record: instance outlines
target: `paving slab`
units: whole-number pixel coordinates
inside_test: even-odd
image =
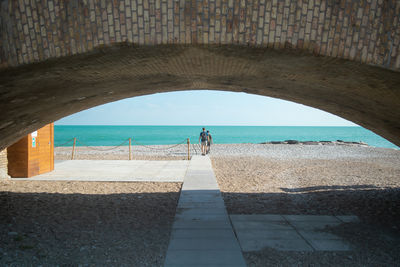
[[[255,221],[274,222],[278,221],[285,222],[286,222],[285,218],[281,215],[271,214],[251,214],[247,215],[237,214],[231,214],[230,217],[233,221]]]
[[[209,184],[205,184],[197,183],[199,184],[194,183],[192,184],[187,184],[187,185],[182,187],[182,190],[194,190],[194,189],[206,191],[207,190],[215,190],[219,187],[217,185]]]
[[[321,231],[309,230],[298,230],[298,232],[301,236],[307,240],[339,240],[342,238],[331,233]]]
[[[224,203],[221,197],[211,196],[182,196],[179,201],[179,203],[180,205],[193,203],[206,203],[204,204],[211,203],[224,204]]]
[[[312,240],[307,240],[316,251],[350,251],[351,247],[347,243],[342,240],[322,239],[317,239],[319,240],[310,239]]]
[[[173,225],[173,229],[232,229],[230,222],[226,221],[215,221],[217,220],[209,221],[202,221],[180,220],[176,220]]]
[[[184,194],[186,195],[181,195],[180,200],[181,201],[192,201],[201,202],[214,201],[219,201],[223,202],[223,201],[220,195],[210,194]]]
[[[176,214],[188,214],[186,215],[193,214],[198,215],[202,214],[206,215],[211,214],[218,214],[227,215],[227,212],[225,208],[177,208]]]
[[[357,223],[361,221],[359,219],[358,216],[350,215],[346,215],[348,216],[336,216],[339,220],[345,223]]]
[[[233,266],[242,267],[246,266],[241,252],[237,254],[237,250],[168,250],[166,260],[164,265],[165,267],[178,266],[201,266],[205,267],[214,266]]]
[[[208,156],[193,156],[185,176],[177,209],[174,224],[173,222],[171,237],[164,266],[202,266],[206,267],[213,266],[246,266],[239,243],[234,234],[231,223],[214,174],[212,170],[211,162]]]
[[[266,239],[290,239],[288,240],[297,239],[303,239],[303,237],[294,229],[286,230],[264,229],[263,230],[257,229],[248,229],[244,231],[237,231],[237,234],[239,241],[249,239],[247,240]]]
[[[309,222],[303,221],[297,221],[293,222],[290,222],[290,225],[299,230],[318,230],[326,228],[327,226],[331,227],[335,227],[340,225],[344,222],[338,221],[339,222],[334,222],[314,221],[307,221]]]
[[[183,214],[176,214],[175,217],[176,221],[183,220],[203,221],[221,221],[223,220],[228,222],[226,214]]]
[[[171,250],[220,250],[224,251],[226,250],[231,251],[240,250],[239,244],[236,242],[232,242],[230,237],[216,239],[207,237],[187,238],[175,238],[174,242],[172,242],[169,248]]]
[[[262,239],[264,240],[256,239],[251,240],[247,239],[239,242],[244,252],[257,251],[261,250],[265,248],[272,248],[281,251],[315,251],[304,239]]]
[[[207,238],[211,240],[229,238],[233,237],[232,236],[232,230],[230,229],[173,229],[171,235],[172,238]]]
[[[180,200],[182,203],[187,202],[185,203],[196,202],[208,203],[211,202],[217,202],[222,201],[220,197],[214,196],[181,196]]]
[[[287,221],[292,222],[336,222],[336,223],[340,222],[340,220],[334,216],[324,215],[283,215],[283,216]]]
[[[200,190],[189,190],[181,191],[181,195],[184,196],[194,196],[198,195],[211,196],[221,196],[221,192],[220,192],[219,188],[215,190],[206,190],[208,191]]]
[[[236,265],[238,264],[230,265],[213,264],[208,264],[205,266],[210,267],[214,267],[227,266],[238,267],[243,265]],[[186,264],[169,264],[164,266],[171,267],[188,267],[188,265]],[[190,264],[190,267],[202,267],[205,265],[199,264]]]
[[[232,223],[235,229],[242,229],[246,230],[253,229],[277,230],[290,230],[294,228],[286,222],[284,221],[273,222],[269,221],[236,221],[232,220]]]
[[[219,201],[219,200],[214,201],[210,200],[203,199],[199,199],[199,201],[196,201],[196,199],[185,199],[181,201],[179,208],[183,208],[188,207],[188,208],[193,207],[198,207],[200,206],[204,208],[212,207],[219,208],[217,207],[223,208],[225,207],[224,203]]]
[[[323,230],[326,226],[339,226],[344,222],[333,216],[297,215],[287,215],[265,214],[258,215],[254,214],[252,215],[231,215],[230,217],[236,234],[240,243],[241,248],[245,251],[258,251],[266,247],[284,251],[346,251],[351,250],[351,246],[340,237]],[[344,217],[343,220],[354,221],[358,218],[355,216]]]
[[[66,160],[62,161],[55,161],[55,169],[51,172],[35,176],[31,178],[12,178],[13,180],[46,181],[107,181],[130,182],[183,182],[186,171],[189,165],[189,161],[179,160],[181,161],[155,161],[133,160]]]
[[[223,208],[225,207],[224,203],[218,202],[182,202],[181,204],[180,202],[179,208]]]

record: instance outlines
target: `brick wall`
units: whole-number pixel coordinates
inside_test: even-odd
[[[7,178],[9,178],[8,173],[8,166],[7,153],[7,149],[3,149],[5,150],[0,151],[0,179]]]
[[[343,0],[339,1],[323,0],[191,0],[122,0],[106,1],[86,0],[56,1],[52,0],[40,1],[21,1],[2,1],[0,9],[0,68],[36,62],[51,58],[87,52],[98,46],[121,42],[150,45],[163,44],[235,44],[268,47],[275,49],[289,49],[306,50],[317,55],[343,58],[393,69],[400,69],[400,0],[367,0],[363,1]]]
[[[377,133],[395,143],[400,144],[399,72],[400,68],[400,0],[394,0],[201,0],[86,0],[53,1],[5,0],[0,2],[0,100],[2,111],[0,122],[0,149],[8,146],[30,132],[60,118],[91,107],[129,97],[169,91],[193,89],[214,89],[244,92],[286,99],[321,109],[343,117]],[[8,68],[33,62],[43,63],[17,68]]]

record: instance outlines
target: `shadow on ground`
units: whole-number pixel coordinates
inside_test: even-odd
[[[359,223],[345,223],[339,226],[326,228],[320,231],[334,234],[341,237],[346,243],[350,244],[352,251],[319,251],[307,252],[285,251],[280,251],[270,248],[265,248],[259,251],[243,253],[248,266],[329,266],[399,266],[400,262],[400,235],[399,231],[393,229],[381,227],[363,222]]]
[[[65,194],[0,192],[0,265],[79,265],[159,266],[163,264],[180,192],[158,193],[88,194]],[[400,264],[400,236],[399,232],[400,214],[400,188],[382,189],[375,189],[368,186],[354,188],[334,187],[319,188],[316,193],[304,188],[291,189],[283,193],[259,193],[255,194],[222,192],[229,214],[304,214],[327,215],[358,215],[362,223],[350,223],[326,230],[342,237],[352,245],[354,250],[350,252],[281,252],[271,249],[245,254],[248,266],[266,266],[270,265],[289,266],[337,266],[341,265],[364,266],[394,266]]]
[[[86,194],[64,194],[0,192],[0,265],[32,266],[45,265],[70,265],[87,264],[92,266],[105,265],[132,266],[159,266],[163,264],[169,240],[170,233],[180,192],[157,193],[111,194],[106,195]]]
[[[329,227],[323,230],[340,236],[350,244],[353,250],[349,252],[283,252],[268,248],[257,252],[244,253],[248,266],[400,266],[400,188],[378,188],[368,185],[358,185],[356,186],[332,186],[297,188],[282,188],[283,193],[238,193],[222,192],[225,203],[230,214],[291,214],[314,215],[356,215],[361,219],[361,223],[348,223],[335,227]]]
[[[357,189],[359,190],[372,189],[378,189],[380,188],[374,185],[352,185],[346,186],[340,185],[335,185],[333,186],[314,186],[310,187],[292,188],[281,188],[281,190],[288,193],[301,192],[309,192],[321,190],[345,190],[345,189],[349,190],[353,190]]]
[[[225,203],[230,214],[292,214],[315,215],[357,215],[363,221],[381,225],[400,230],[400,188],[378,188],[367,185],[358,185],[356,186],[327,186],[315,188],[282,188],[283,193],[238,193],[222,192]]]

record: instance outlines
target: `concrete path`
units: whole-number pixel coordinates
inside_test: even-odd
[[[129,182],[139,181],[142,182],[182,182],[189,164],[189,161],[182,160],[176,161],[164,161],[128,160],[68,160],[64,161],[55,161],[55,169],[51,172],[29,178],[12,178],[16,180],[35,180],[58,181],[62,180],[75,181],[106,181]]]
[[[164,267],[179,266],[246,266],[239,244],[235,236],[212,168],[210,159],[206,156],[193,156],[187,171],[184,181],[178,205]]]
[[[352,216],[300,215],[283,215],[261,214],[255,214],[253,215],[230,215],[236,233],[242,248],[245,252],[262,250],[263,248],[267,247],[282,251],[346,251],[351,250],[350,246],[340,237],[323,230],[326,226],[336,227],[346,222],[358,222],[358,216]]]

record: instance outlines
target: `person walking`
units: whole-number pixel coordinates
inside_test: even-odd
[[[208,142],[207,140],[207,154],[211,153],[210,152],[210,148],[212,142],[213,144],[213,140],[211,135],[207,129]]]
[[[208,138],[207,133],[205,130],[205,128],[202,128],[202,132],[200,134],[199,139],[199,143],[201,143],[201,149],[203,157],[205,155],[207,150],[206,145],[207,147],[207,142]]]

